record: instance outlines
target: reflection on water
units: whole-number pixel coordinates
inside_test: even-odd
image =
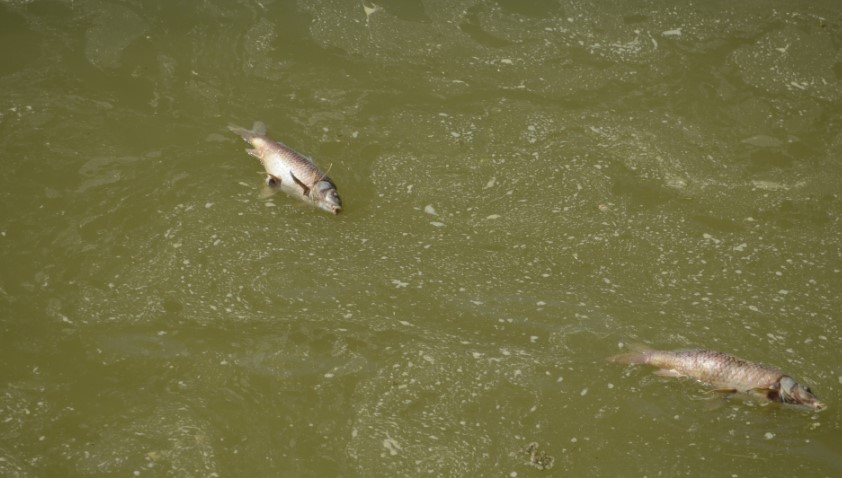
[[[551,472],[599,476],[698,475],[772,476],[781,468],[829,477],[842,471],[840,449],[839,289],[840,69],[838,16],[832,2],[714,4],[664,7],[646,1],[605,4],[495,1],[265,2],[6,2],[0,3],[0,36],[7,47],[0,57],[0,151],[5,160],[0,172],[0,331],[0,476],[172,475],[177,476],[475,476],[539,474],[528,448],[555,459]],[[604,362],[629,341],[665,348],[704,347],[779,366],[810,384],[830,409],[820,414],[752,403],[712,400],[695,386]],[[265,121],[274,137],[317,159],[337,182],[347,208],[332,218],[283,195],[261,197],[262,168],[224,126]]]

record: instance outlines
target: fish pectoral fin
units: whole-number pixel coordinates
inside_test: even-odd
[[[267,174],[265,182],[261,188],[259,195],[260,199],[267,199],[273,196],[281,187],[281,178],[271,175]]]
[[[658,376],[662,377],[673,378],[685,377],[685,375],[675,370],[671,369],[659,369],[652,373]]]
[[[262,159],[259,152],[255,149],[246,149],[246,152],[250,155],[258,159]]]
[[[267,186],[274,188],[278,188],[282,185],[282,181],[281,178],[270,174],[267,174],[267,178],[266,182]]]
[[[303,193],[305,196],[309,196],[310,190],[310,188],[301,181],[290,171],[290,175],[295,183],[302,188]]]
[[[758,395],[774,401],[781,401],[781,396],[779,390],[771,388],[754,388],[749,391]]]

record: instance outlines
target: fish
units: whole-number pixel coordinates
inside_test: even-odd
[[[713,391],[725,394],[739,393],[774,402],[796,405],[819,411],[824,410],[827,406],[815,396],[809,387],[801,385],[794,379],[777,368],[746,360],[727,353],[700,349],[672,351],[646,350],[618,355],[608,358],[610,362],[625,364],[647,364],[658,368],[655,374],[664,377],[688,377],[714,387]]]
[[[267,185],[274,190],[281,190],[290,195],[298,198],[330,213],[339,214],[343,209],[336,185],[331,178],[317,167],[313,160],[301,154],[284,144],[271,140],[267,135],[267,130],[264,123],[256,121],[251,130],[229,124],[228,129],[241,137],[254,148],[245,150],[248,154],[260,160],[267,174]]]

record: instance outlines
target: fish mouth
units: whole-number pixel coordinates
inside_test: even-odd
[[[811,398],[786,397],[781,400],[782,403],[798,406],[805,407],[813,410],[817,412],[825,410],[827,408],[827,404],[817,399],[811,397]]]
[[[341,205],[339,205],[332,203],[326,202],[328,203],[324,203],[320,204],[321,209],[322,209],[335,215],[339,215],[340,212],[342,212],[343,208]]]
[[[328,201],[327,205],[329,209],[329,211],[336,215],[343,211],[343,207],[341,203],[338,199],[334,201]]]

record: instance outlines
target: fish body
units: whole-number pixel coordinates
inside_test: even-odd
[[[777,368],[745,360],[723,352],[695,349],[697,350],[665,351],[650,350],[614,356],[608,360],[616,363],[652,365],[658,368],[657,375],[668,377],[688,377],[713,386],[717,392],[730,393],[741,393],[760,397],[771,401],[799,405],[816,410],[823,410],[827,406],[815,396],[808,387],[803,386]]]
[[[252,145],[254,149],[247,149],[248,154],[259,159],[267,173],[267,183],[269,187],[282,190],[288,194],[310,203],[321,209],[337,215],[342,209],[342,204],[335,183],[323,172],[317,167],[313,161],[285,145],[267,138],[265,125],[261,122],[255,122],[251,131],[237,126],[228,126],[230,130]]]

